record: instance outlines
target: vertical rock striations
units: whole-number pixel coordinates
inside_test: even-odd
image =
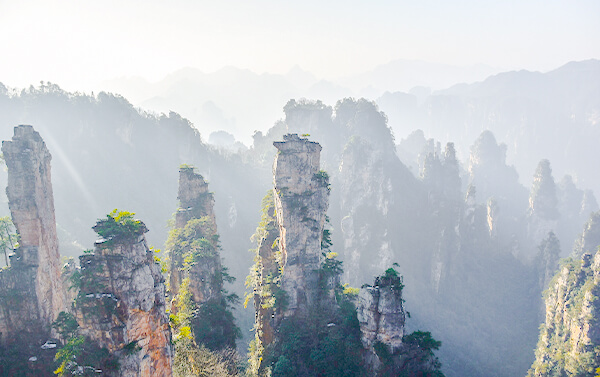
[[[261,223],[253,237],[257,244],[255,264],[247,283],[252,286],[256,317],[255,339],[250,346],[250,375],[260,376],[321,375],[376,376],[432,372],[439,371],[439,365],[431,350],[439,348],[439,343],[432,339],[429,333],[418,334],[404,342],[404,325],[405,315],[402,304],[402,279],[393,268],[377,279],[375,286],[360,290],[340,285],[339,276],[343,273],[342,262],[335,260],[326,214],[329,198],[329,176],[319,169],[321,146],[293,133],[283,136],[284,141],[273,143],[278,152],[274,165],[274,188],[263,200]],[[358,314],[355,305],[357,293],[359,297]]]
[[[600,301],[598,297],[600,293],[600,251],[593,256],[586,253],[579,259],[568,259],[562,264],[562,268],[554,277],[547,292],[545,304],[546,313],[545,322],[541,327],[539,341],[535,354],[536,358],[527,376],[560,376],[565,375],[592,376],[597,374],[597,369],[600,365],[600,357],[598,353],[600,346]]]
[[[213,209],[214,203],[213,194],[208,191],[208,185],[200,174],[195,173],[193,167],[184,165],[180,168],[179,191],[178,196],[180,206],[176,214],[175,227],[170,233],[167,243],[170,260],[169,273],[169,292],[171,299],[170,312],[173,319],[174,332],[176,339],[184,337],[195,346],[203,345],[214,351],[226,348],[234,348],[240,330],[235,325],[233,316],[229,305],[237,300],[237,296],[228,294],[224,288],[224,281],[232,282],[233,278],[229,276],[221,263],[219,238]]]
[[[253,288],[253,297],[255,313],[256,342],[260,345],[267,345],[272,343],[275,337],[276,329],[282,317],[281,313],[276,310],[277,298],[281,296],[282,289],[278,285],[281,281],[281,273],[283,266],[280,253],[278,248],[279,228],[275,214],[273,191],[271,189],[263,200],[261,222],[253,239],[257,242],[256,261],[252,276],[257,284]]]
[[[364,363],[369,376],[390,376],[394,375],[419,376],[423,375],[444,376],[439,370],[441,366],[433,351],[439,349],[441,343],[433,339],[430,333],[417,331],[405,336],[405,313],[403,305],[402,292],[404,287],[402,278],[394,268],[388,268],[383,275],[376,277],[373,286],[364,286],[358,294],[357,315],[360,327]]]
[[[176,228],[182,228],[186,225],[188,221],[194,218],[201,218],[207,216],[212,223],[215,224],[215,217],[213,209],[214,205],[214,199],[213,194],[208,191],[208,184],[201,175],[194,172],[194,168],[190,166],[184,165],[180,168],[179,181],[178,198],[180,202],[179,208],[176,214]]]
[[[48,375],[52,373],[56,343],[48,341],[51,335],[51,324],[66,307],[66,296],[62,284],[52,191],[50,168],[51,156],[39,134],[30,126],[19,126],[14,129],[13,141],[3,141],[2,150],[8,170],[8,186],[6,190],[13,221],[20,239],[20,245],[10,257],[10,267],[0,270],[0,375]]]
[[[23,280],[23,284],[27,284],[33,276],[33,289],[28,292],[35,295],[35,302],[22,302],[22,305],[31,307],[23,318],[38,318],[39,324],[45,331],[49,330],[51,322],[57,317],[58,313],[66,308],[65,295],[61,283],[60,260],[56,227],[50,168],[51,155],[39,134],[30,126],[17,126],[12,141],[4,141],[1,146],[8,169],[8,180],[7,195],[12,218],[20,238],[20,246],[11,258],[11,264],[24,273],[14,277]],[[25,329],[12,322],[13,327],[2,334],[7,334],[13,331],[17,333]],[[11,284],[8,279],[3,287]],[[33,300],[34,296],[29,295],[28,299]],[[20,320],[12,316],[17,322]]]
[[[545,293],[545,321],[540,328],[539,340],[535,354],[535,360],[527,375],[532,376],[597,375],[597,371],[600,366],[600,299],[600,246],[598,213],[593,213],[584,227],[583,234],[575,244],[572,257],[561,261],[560,268],[551,281]],[[552,233],[545,245],[546,249],[558,248],[558,242]],[[556,261],[559,251],[550,252]],[[541,254],[545,251],[540,248]]]
[[[175,234],[171,236],[185,242],[177,242],[171,245],[169,287],[171,297],[178,296],[182,281],[189,275],[189,288],[193,296],[193,301],[197,304],[201,304],[215,298],[220,295],[223,285],[221,280],[216,283],[214,277],[221,272],[221,266],[215,217],[213,209],[214,203],[214,198],[212,193],[208,191],[208,185],[200,174],[195,173],[193,167],[183,166],[180,170],[178,197],[180,204],[175,216]],[[196,260],[190,268],[184,268],[186,254],[191,252]]]
[[[324,171],[320,171],[320,144],[301,138],[296,134],[288,134],[283,137],[284,141],[272,143],[279,150],[273,166],[274,189],[269,191],[263,200],[261,221],[253,238],[257,243],[255,263],[248,281],[252,287],[255,310],[255,339],[251,345],[250,370],[253,375],[264,375],[280,357],[287,361],[283,345],[291,340],[285,337],[290,328],[307,332],[309,328],[298,328],[298,323],[310,322],[312,326],[316,326],[316,321],[325,321],[325,326],[332,321],[329,311],[335,311],[335,298],[326,294],[331,286],[330,278],[322,275],[321,269],[330,243],[324,236],[329,193],[329,177]],[[281,376],[281,369],[275,368],[273,373]]]
[[[404,335],[405,315],[402,303],[402,284],[400,278],[396,275],[389,273],[381,277],[376,278],[374,286],[368,286],[361,288],[358,298],[357,315],[362,335],[361,339],[365,352],[365,359],[371,370],[379,370],[381,363],[376,350],[379,343],[386,346],[392,354],[399,351],[402,345],[402,339]]]
[[[94,252],[80,256],[81,274],[81,285],[79,294],[76,300],[76,314],[80,329],[80,334],[108,351],[118,360],[119,368],[113,375],[120,376],[172,376],[172,362],[171,333],[165,307],[165,287],[161,269],[154,259],[153,251],[148,248],[144,235],[147,230],[144,224],[138,220],[133,220],[132,214],[125,213],[125,218],[115,213],[100,221],[93,228],[104,238],[96,241]]]
[[[577,258],[581,257],[585,253],[594,253],[600,245],[600,212],[595,212],[590,215],[588,220],[584,226],[583,231],[577,239],[576,239],[573,251],[573,256]]]
[[[386,173],[385,165],[388,155],[385,151],[364,139],[356,137],[348,142],[342,153],[342,160],[339,170],[339,191],[342,216],[340,230],[343,237],[343,250],[345,262],[345,279],[357,285],[364,269],[379,270],[392,263],[393,246],[390,240],[390,235],[385,228],[378,225],[389,221],[388,214],[395,200],[392,194],[394,186],[392,181]],[[360,250],[371,250],[376,257],[368,257]]]
[[[321,245],[328,204],[329,191],[327,174],[319,170],[321,146],[295,134],[284,135],[284,141],[272,143],[279,150],[273,166],[274,175],[274,186],[275,210],[279,227],[279,243],[284,266],[281,285],[288,298],[286,315],[290,315],[316,303],[318,292],[318,271],[321,260]]]

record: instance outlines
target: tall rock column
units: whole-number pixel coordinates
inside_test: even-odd
[[[405,313],[403,307],[402,293],[403,285],[401,279],[393,269],[389,269],[384,276],[376,277],[374,285],[361,288],[358,298],[357,317],[360,324],[361,338],[364,349],[365,361],[370,371],[376,371],[381,368],[382,363],[377,353],[377,343],[387,346],[392,355],[398,353],[402,348],[405,324]]]
[[[207,216],[214,225],[216,224],[214,212],[214,198],[208,189],[208,184],[204,179],[202,175],[195,173],[193,167],[184,165],[180,169],[178,194],[178,198],[180,202],[180,206],[176,214],[176,228],[182,228],[186,225],[188,221],[194,218],[201,218]]]
[[[208,191],[208,185],[202,176],[194,171],[194,167],[183,165],[180,169],[178,198],[181,204],[176,213],[175,228],[171,230],[167,244],[170,259],[169,274],[169,294],[171,298],[170,313],[175,319],[173,323],[173,332],[176,338],[187,337],[197,345],[203,345],[213,351],[235,346],[239,331],[234,321],[230,306],[238,297],[230,294],[223,288],[226,281],[231,283],[234,279],[228,275],[221,262],[219,237],[214,212],[214,198],[212,193]],[[180,342],[178,350],[184,348]],[[181,331],[188,328],[191,332]]]
[[[303,310],[315,303],[318,297],[318,274],[321,258],[321,244],[328,205],[329,190],[328,176],[319,170],[321,145],[294,134],[288,134],[283,137],[285,141],[272,143],[279,150],[273,166],[274,175],[274,191],[276,214],[280,232],[279,246],[283,256],[283,268],[282,286],[288,298],[286,315],[290,315],[299,310]]]
[[[275,215],[274,199],[272,189],[267,194],[263,201],[261,221],[256,233],[253,238],[257,243],[256,255],[254,292],[255,322],[257,340],[260,345],[267,345],[272,343],[275,337],[277,327],[282,315],[275,308],[276,297],[275,292],[278,288],[277,284],[281,276],[281,261],[278,257],[278,249],[277,240],[279,236],[279,229]]]
[[[161,273],[161,269],[154,259],[153,251],[148,248],[144,235],[147,230],[144,224],[138,220],[128,219],[124,222],[115,221],[111,213],[106,220],[100,220],[94,228],[103,238],[96,242],[94,252],[80,256],[81,274],[81,287],[76,303],[76,312],[81,334],[109,351],[119,362],[120,366],[115,375],[122,376],[172,376],[172,349],[169,322],[166,312],[164,279]],[[113,232],[111,236],[106,236],[106,232]]]
[[[559,216],[558,207],[558,202],[555,183],[552,174],[549,160],[543,159],[539,163],[535,173],[529,199],[529,220],[528,227],[529,237],[533,240],[535,244],[539,244],[549,232],[557,229]]]
[[[215,216],[214,211],[214,197],[208,188],[208,184],[200,174],[194,172],[194,168],[185,166],[180,168],[178,196],[180,204],[175,216],[175,228],[177,232],[177,241],[183,241],[170,246],[170,252],[171,264],[169,282],[170,293],[174,298],[179,292],[179,288],[185,276],[183,267],[186,253],[193,252],[201,247],[203,253],[197,253],[196,258],[201,258],[189,270],[190,283],[189,287],[195,303],[200,304],[220,295],[223,286],[222,281],[215,282],[214,277],[221,272],[221,265]],[[202,245],[193,244],[203,239],[207,242]],[[187,225],[188,231],[184,230]]]
[[[66,296],[61,283],[60,260],[55,218],[50,166],[51,156],[38,132],[34,131],[32,126],[23,125],[15,127],[12,141],[3,141],[2,150],[8,169],[8,186],[6,190],[13,222],[20,237],[20,246],[11,260],[13,264],[33,266],[35,275],[34,280],[35,293],[37,297],[37,314],[43,328],[49,329],[52,322],[66,307]]]

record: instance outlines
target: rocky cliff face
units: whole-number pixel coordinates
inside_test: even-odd
[[[279,228],[275,214],[273,191],[271,190],[263,200],[261,223],[254,238],[257,243],[257,249],[256,262],[253,276],[257,284],[253,288],[253,297],[255,312],[256,341],[260,347],[271,344],[275,338],[276,329],[282,318],[282,313],[276,309],[277,293],[280,289],[279,285],[281,282],[282,260],[278,245]]]
[[[600,357],[598,353],[600,346],[600,303],[598,299],[600,295],[600,239],[600,222],[598,213],[592,213],[579,239],[575,243],[572,257],[562,261],[560,269],[553,277],[545,294],[545,322],[541,327],[538,345],[535,354],[536,358],[527,375],[531,376],[578,375],[597,375],[596,369],[600,366]],[[556,261],[558,252],[553,252]]]
[[[115,376],[172,376],[172,357],[171,334],[165,307],[165,288],[160,266],[156,263],[143,235],[148,229],[140,222],[138,228],[129,234],[97,241],[93,252],[80,257],[81,273],[81,287],[76,302],[76,315],[80,328],[80,334],[104,348],[119,360],[120,367]]]
[[[396,353],[400,350],[404,333],[405,315],[402,303],[402,287],[399,281],[395,284],[389,277],[382,280],[378,278],[374,286],[369,286],[361,288],[358,298],[357,315],[362,335],[361,340],[365,351],[367,363],[373,370],[377,370],[381,367],[381,362],[375,349],[377,343],[381,343],[388,347],[392,353]]]
[[[305,318],[311,314],[310,310],[323,302],[323,297],[319,271],[323,260],[323,235],[328,205],[329,187],[329,179],[326,173],[319,170],[321,146],[295,134],[288,134],[283,137],[284,141],[272,143],[278,150],[273,169],[274,188],[268,192],[263,200],[261,221],[253,238],[257,244],[255,263],[250,276],[252,283],[255,312],[255,338],[250,360],[252,374],[261,375],[264,371],[263,358],[273,356],[263,354],[269,346],[285,340],[279,339],[280,327],[284,318]]]
[[[0,271],[0,375],[46,375],[52,372],[56,343],[49,342],[51,335],[51,325],[59,313],[66,308],[66,297],[62,284],[50,172],[50,164],[51,156],[39,134],[30,126],[19,126],[14,129],[13,141],[3,141],[2,149],[8,170],[8,181],[7,194],[13,222],[20,237],[20,245],[10,257],[10,267]]]
[[[188,221],[194,218],[201,218],[207,216],[212,223],[215,224],[214,205],[214,199],[213,194],[208,191],[208,184],[201,175],[194,172],[194,168],[185,165],[180,168],[179,175],[179,180],[178,199],[180,203],[179,209],[176,213],[176,228],[182,228],[186,225]]]
[[[375,278],[374,286],[366,286],[361,289],[358,296],[357,311],[357,316],[360,326],[364,362],[368,376],[381,376],[404,375],[410,376],[429,375],[443,376],[439,370],[440,364],[432,351],[438,349],[441,343],[434,340],[429,332],[418,331],[405,336],[405,313],[403,305],[402,292],[404,287],[402,278],[394,268],[389,268],[384,274]]]
[[[274,188],[275,210],[279,227],[279,243],[284,268],[281,285],[288,298],[286,316],[316,303],[318,294],[318,274],[321,258],[321,244],[328,205],[329,186],[327,173],[319,171],[321,146],[295,134],[284,135],[284,141],[272,143],[279,150],[273,166],[274,175]]]
[[[416,350],[421,346],[411,340],[404,342],[404,312],[402,304],[402,279],[393,268],[377,279],[374,286],[361,290],[359,295],[358,322],[355,300],[358,291],[341,285],[338,278],[344,269],[331,250],[331,235],[326,216],[329,193],[329,176],[319,170],[321,146],[295,134],[283,135],[284,142],[273,142],[278,151],[274,166],[274,190],[263,199],[263,215],[253,239],[257,242],[255,265],[248,280],[252,283],[256,318],[256,337],[250,348],[250,369],[252,375],[288,376],[297,373],[304,375],[329,375],[344,370],[345,375],[376,376],[439,371],[439,364],[431,352],[431,343],[422,354]],[[358,177],[348,172],[345,177],[342,200],[350,199],[357,192],[364,198],[381,197],[380,188],[384,190],[393,183],[387,178],[377,190],[371,187],[369,179],[373,177],[385,178],[381,164],[387,152],[379,153],[375,150],[378,145],[357,137],[344,153],[344,164],[349,161],[365,168],[361,172],[365,175]],[[369,226],[378,227],[362,216],[367,200],[358,204],[348,216],[355,216],[357,227]],[[349,235],[351,242],[364,235],[371,240],[376,239],[370,231]],[[389,203],[383,202],[377,208],[385,217]],[[426,333],[435,349],[440,345]],[[361,155],[361,147],[366,148],[370,153]],[[344,233],[357,229],[345,228]],[[378,171],[371,175],[371,168]],[[347,222],[343,226],[353,226]]]
[[[386,154],[364,139],[356,138],[347,144],[342,154],[342,160],[339,171],[341,218],[341,231],[343,238],[343,250],[345,261],[345,277],[347,281],[358,282],[361,271],[365,269],[380,270],[393,263],[393,248],[390,235],[385,227],[379,226],[388,221],[388,214],[394,201],[392,181],[386,171],[385,166]],[[373,254],[368,257],[360,251],[370,249]],[[370,221],[375,218],[379,221]]]
[[[583,231],[576,241],[574,246],[573,253],[573,257],[579,257],[585,253],[595,253],[600,245],[600,212],[596,212],[591,214],[589,220],[585,223]]]
[[[215,283],[214,277],[221,272],[221,262],[218,250],[218,240],[214,210],[214,195],[208,191],[208,185],[202,175],[195,173],[192,167],[182,167],[180,171],[178,197],[180,204],[175,216],[175,227],[179,235],[189,239],[187,244],[180,247],[173,246],[170,254],[171,262],[169,280],[169,289],[171,297],[177,296],[182,282],[186,275],[190,277],[189,288],[193,296],[193,301],[198,304],[204,303],[220,295],[223,281]],[[185,255],[198,247],[202,248],[202,255],[196,255],[196,258],[201,258],[187,271],[183,268]],[[192,244],[197,237],[196,243],[203,238],[207,242],[202,246]],[[196,222],[190,223],[195,218]],[[185,233],[190,233],[186,237]]]
[[[230,304],[236,300],[237,296],[228,294],[224,288],[224,281],[233,281],[221,264],[219,237],[213,208],[214,202],[213,195],[208,190],[208,185],[200,174],[195,173],[193,167],[184,165],[180,168],[179,195],[180,206],[176,212],[175,228],[171,230],[167,243],[169,259],[169,278],[170,314],[173,319],[173,330],[177,339],[184,336],[198,346],[203,345],[214,351],[228,347],[233,348],[239,333],[230,310]]]
[[[20,237],[20,246],[11,258],[12,271],[4,271],[2,289],[9,297],[12,293],[23,296],[17,302],[24,308],[19,311],[18,306],[6,307],[4,321],[0,319],[0,331],[6,336],[19,333],[27,328],[39,326],[45,333],[49,331],[51,322],[55,319],[59,312],[65,310],[67,305],[61,281],[60,260],[56,227],[50,168],[51,156],[39,134],[30,126],[17,126],[12,141],[5,141],[1,144],[8,170],[8,181],[7,194],[13,222]],[[18,286],[19,294],[10,288]],[[26,318],[30,325],[22,322]]]
[[[545,302],[546,315],[545,322],[541,328],[539,342],[535,353],[536,358],[527,376],[588,375],[596,375],[596,370],[600,365],[600,357],[597,351],[600,346],[600,303],[597,298],[600,294],[600,251],[593,256],[585,253],[580,259],[570,259],[563,263],[561,270],[556,274],[550,285]]]

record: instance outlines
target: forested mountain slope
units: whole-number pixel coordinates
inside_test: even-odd
[[[563,159],[548,157],[548,166],[541,158],[521,160],[532,174],[521,177],[509,162],[520,136],[508,129],[497,134],[494,128],[506,121],[489,123],[491,107],[454,117],[452,104],[469,107],[452,95],[432,97],[427,101],[449,141],[444,147],[434,139],[423,139],[411,153],[406,153],[404,139],[398,148],[385,114],[370,100],[342,99],[333,107],[319,101],[291,100],[284,106],[285,117],[265,133],[255,132],[250,150],[237,153],[223,152],[206,145],[197,129],[176,113],[158,115],[142,112],[118,95],[67,93],[51,83],[16,92],[0,85],[0,138],[9,140],[13,124],[34,124],[52,152],[52,177],[61,250],[64,255],[76,255],[95,238],[89,227],[97,218],[117,207],[136,212],[149,228],[148,241],[159,248],[166,240],[166,224],[175,207],[178,167],[183,163],[193,164],[209,183],[215,199],[215,213],[225,263],[238,281],[232,291],[243,293],[242,283],[252,262],[250,238],[260,217],[260,203],[272,180],[273,142],[288,133],[307,134],[322,145],[321,168],[329,172],[331,188],[329,213],[332,229],[333,249],[344,263],[345,280],[359,287],[396,261],[405,280],[406,309],[417,317],[413,330],[426,327],[444,345],[438,355],[447,376],[485,375],[494,376],[524,375],[532,362],[540,315],[543,281],[554,273],[556,258],[543,243],[549,231],[555,232],[564,251],[568,249],[590,211],[598,208],[592,193],[574,179],[555,180],[551,169],[567,163]],[[238,323],[247,341],[254,314],[240,309]],[[563,116],[552,120],[556,139],[573,123]],[[575,117],[587,141],[594,140],[595,131]],[[546,117],[522,108],[536,124],[548,123]],[[576,162],[568,167],[579,176],[587,171]],[[581,111],[593,113],[596,103],[592,99]],[[520,132],[541,130],[520,122]],[[559,217],[545,216],[556,209]],[[5,184],[5,172],[1,172],[0,184]],[[468,162],[464,151],[470,149]]]

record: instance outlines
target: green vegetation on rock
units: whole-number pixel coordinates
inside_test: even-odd
[[[115,209],[107,215],[105,219],[99,219],[93,229],[98,235],[104,239],[107,246],[115,242],[132,239],[139,236],[147,230],[144,224],[140,220],[134,219],[135,213]]]
[[[568,258],[561,261],[559,270],[551,281],[548,289],[544,293],[546,308],[546,322],[540,326],[539,342],[535,351],[535,360],[528,373],[529,377],[564,376],[590,376],[597,375],[600,364],[600,340],[597,335],[600,331],[600,285],[598,281],[600,251],[593,257],[589,254],[584,254],[581,259]]]
[[[58,332],[61,337],[63,344],[56,353],[55,360],[57,367],[53,374],[60,376],[71,376],[75,375],[84,376],[110,375],[119,369],[118,359],[109,353],[108,349],[99,347],[93,342],[78,333],[79,326],[75,318],[72,314],[65,312],[60,312],[57,319],[51,326]]]

